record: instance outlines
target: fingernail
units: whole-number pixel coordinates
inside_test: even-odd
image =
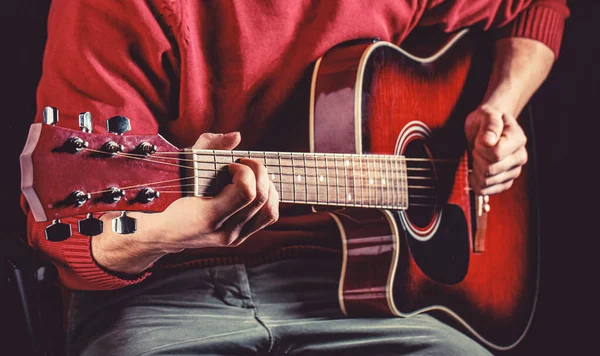
[[[494,133],[489,131],[485,133],[483,138],[484,138],[485,141],[489,143],[495,143],[496,139],[497,139],[497,135]]]
[[[239,136],[239,131],[233,131],[235,132],[231,132],[224,135],[224,136],[228,138],[237,136],[238,134]]]

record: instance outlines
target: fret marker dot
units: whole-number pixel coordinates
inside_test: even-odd
[[[320,182],[324,182],[324,177],[322,176],[320,176],[319,180],[320,178]]]
[[[351,194],[348,194],[347,199],[348,201],[352,201],[352,197]]]
[[[386,182],[385,179],[381,179],[381,184],[384,185],[385,185]]]
[[[274,182],[275,179],[275,174],[271,174],[273,175],[271,177]]]
[[[345,166],[348,167],[350,164],[349,160],[346,160],[345,162]]]
[[[374,179],[370,178],[369,180],[369,184],[374,184]]]
[[[299,174],[297,177],[298,182],[299,181],[300,182],[302,178]]]

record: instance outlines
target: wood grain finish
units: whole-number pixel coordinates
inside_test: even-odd
[[[426,214],[425,221],[431,220],[432,210],[410,207],[415,199],[409,199],[408,224],[397,212],[391,212],[398,227],[399,245],[390,247],[389,239],[382,242],[382,248],[399,250],[393,283],[383,284],[384,278],[373,278],[394,263],[388,253],[374,254],[372,248],[355,250],[345,256],[344,289],[341,295],[349,315],[361,315],[385,312],[392,315],[408,316],[429,310],[441,310],[451,315],[487,345],[499,349],[509,348],[519,342],[529,326],[536,301],[539,266],[539,250],[534,173],[530,163],[510,190],[491,197],[484,251],[474,253],[474,198],[467,189],[468,160],[463,129],[465,116],[480,104],[489,76],[490,58],[485,51],[472,52],[474,38],[463,38],[432,61],[412,58],[391,45],[366,43],[335,48],[322,58],[314,87],[314,148],[317,153],[335,147],[351,152],[382,154],[393,154],[397,148],[398,136],[417,120],[430,130],[424,149],[436,158],[454,160],[454,164],[435,164],[436,198],[445,218],[451,212],[457,217],[464,215],[465,240],[450,244],[456,246],[456,255],[465,266],[464,276],[456,272],[451,283],[426,271],[458,268],[441,251],[422,256],[425,246],[445,237],[438,232],[423,243],[406,231],[411,231],[411,224],[426,226],[417,215]],[[347,246],[362,246],[352,241],[376,241],[380,236],[394,236],[394,226],[382,218],[379,227],[373,227],[372,219],[362,222],[359,214],[351,214],[355,217],[350,221],[343,215],[339,218]],[[332,142],[334,122],[336,128],[361,130],[360,134],[346,132],[341,136],[360,138],[354,145]],[[356,290],[388,290],[392,294],[393,306],[382,297],[372,298],[364,292],[362,304]],[[342,108],[341,113],[334,115],[323,106]],[[527,117],[519,119],[523,126],[528,126]],[[355,92],[356,96],[348,95],[349,90]],[[531,150],[529,162],[534,162]]]

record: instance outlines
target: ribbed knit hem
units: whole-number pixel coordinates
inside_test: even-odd
[[[101,290],[116,289],[141,282],[150,275],[150,271],[145,273],[132,279],[125,279],[115,275],[107,271],[98,265],[92,257],[90,237],[82,235],[77,232],[77,220],[73,218],[60,220],[61,222],[71,224],[72,236],[61,242],[55,242],[47,241],[43,238],[38,240],[39,247],[48,255],[58,259],[57,265],[61,282],[66,285],[81,284],[82,282],[86,285],[80,289],[97,289]],[[31,233],[35,236],[44,236],[45,224],[39,223],[35,223],[31,228]],[[67,274],[61,263],[69,266],[70,271]]]
[[[499,30],[498,34],[500,38],[517,37],[524,37],[539,41],[547,45],[554,53],[557,59],[559,53],[563,35],[565,19],[568,15],[568,10],[559,9],[542,5],[538,6],[534,5],[521,13],[507,26]]]

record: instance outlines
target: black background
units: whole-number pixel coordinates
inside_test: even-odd
[[[592,229],[596,222],[586,218],[598,210],[595,195],[594,153],[588,148],[594,146],[600,99],[600,71],[598,67],[600,50],[600,1],[570,1],[571,16],[567,21],[561,55],[547,80],[532,100],[536,135],[535,139],[538,158],[542,245],[542,274],[538,308],[530,331],[521,344],[507,354],[513,355],[548,354],[573,354],[587,351],[588,344],[594,341],[596,327],[587,326],[584,322],[586,316],[596,317],[595,300],[589,300],[589,294],[598,279],[587,277],[598,269],[595,246],[599,234]],[[41,71],[41,62],[46,34],[46,17],[50,0],[4,0],[0,10],[0,140],[2,149],[0,199],[0,238],[23,237],[25,221],[19,207],[19,156],[30,124],[35,114],[35,90]],[[14,336],[20,327],[10,317],[16,306],[7,305],[5,291],[0,291],[3,303],[0,318],[14,327],[0,329],[0,340],[17,340]],[[0,353],[16,354],[2,348],[14,348],[14,342],[1,342]],[[583,142],[587,148],[574,147]],[[593,169],[583,170],[584,165]],[[569,156],[569,140],[572,152]]]

